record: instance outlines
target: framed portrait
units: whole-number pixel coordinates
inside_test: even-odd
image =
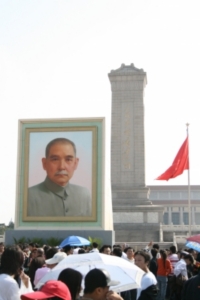
[[[16,210],[16,222],[19,227],[29,227],[34,226],[46,227],[50,226],[63,227],[74,227],[84,225],[84,227],[96,227],[101,226],[102,219],[103,187],[104,129],[104,118],[98,118],[96,119],[87,119],[23,120],[19,120],[19,137],[18,160]]]

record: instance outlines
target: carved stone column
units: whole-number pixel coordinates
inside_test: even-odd
[[[122,64],[119,69],[112,71],[108,74],[111,83],[112,95],[112,124],[111,147],[111,176],[113,199],[113,205],[121,205],[122,198],[128,206],[131,204],[139,205],[152,203],[148,199],[148,189],[145,185],[145,153],[144,130],[144,106],[143,102],[144,94],[144,88],[147,82],[146,73],[141,69],[137,69],[132,63],[129,67]]]
[[[112,120],[111,143],[111,174],[114,226],[116,237],[116,241],[119,242],[123,239],[125,241],[151,241],[149,240],[159,241],[160,227],[164,208],[161,206],[153,205],[149,199],[149,190],[145,183],[145,147],[144,124],[144,89],[147,82],[146,73],[141,69],[136,68],[133,64],[126,66],[123,63],[119,69],[111,71],[108,75],[111,83],[112,97]]]

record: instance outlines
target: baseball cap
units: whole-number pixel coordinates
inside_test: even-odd
[[[49,259],[45,260],[46,264],[50,265],[53,264],[59,263],[61,261],[68,256],[67,255],[65,252],[59,252],[55,254],[54,255],[51,259]]]
[[[67,286],[63,282],[54,280],[50,280],[43,285],[40,291],[38,291],[21,295],[21,299],[24,300],[26,300],[31,299],[29,300],[36,299],[40,300],[45,299],[55,297],[55,296],[60,298],[64,300],[71,300],[71,295],[69,290]]]
[[[86,276],[85,277],[85,290],[87,290],[88,286],[91,291],[91,289],[93,290],[99,287],[114,286],[119,284],[121,282],[117,281],[111,280],[110,276],[107,270],[103,269],[99,269],[95,268],[88,272]]]

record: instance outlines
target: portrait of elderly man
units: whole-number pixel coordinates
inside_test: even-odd
[[[79,159],[76,155],[76,146],[71,140],[64,138],[56,138],[48,143],[45,152],[45,157],[41,159],[43,168],[46,172],[46,179],[42,182],[29,188],[28,191],[28,207],[27,216],[46,217],[54,217],[73,216],[77,217],[84,216],[91,216],[91,196],[89,190],[84,187],[70,183],[70,179],[72,178],[74,173],[77,168],[79,163]]]

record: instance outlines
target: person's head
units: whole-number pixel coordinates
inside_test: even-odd
[[[112,246],[114,247],[112,248],[122,248],[120,244],[116,244]]]
[[[59,138],[52,140],[46,147],[45,158],[42,158],[42,162],[43,168],[46,172],[49,179],[58,185],[62,186],[66,186],[66,185],[72,177],[74,172],[76,169],[78,165],[79,160],[76,156],[76,149],[75,145],[71,140],[64,138]]]
[[[141,251],[137,251],[134,256],[135,260],[135,265],[142,269],[142,270],[146,272],[148,271],[148,267],[150,260],[150,256],[147,252]]]
[[[175,254],[176,252],[176,248],[173,244],[170,248],[170,252],[171,254]]]
[[[102,269],[91,269],[93,270],[89,271],[85,277],[85,284],[84,295],[89,298],[91,298],[95,300],[105,300],[106,298],[106,296],[110,286],[118,285],[120,283],[116,281],[112,281],[109,274],[106,270]]]
[[[31,258],[33,259],[37,257],[38,255],[37,248],[33,248],[31,252]]]
[[[122,257],[122,249],[117,247],[114,247],[112,253],[113,256]]]
[[[85,254],[86,253],[85,249],[81,248],[78,250],[78,254]]]
[[[167,254],[166,251],[161,249],[160,251],[161,259],[163,260],[163,264],[165,268],[165,263],[167,258]]]
[[[62,270],[60,274],[59,275],[58,279],[67,285],[71,294],[72,300],[76,300],[77,299],[79,294],[81,291],[81,287],[82,279],[83,277],[81,273],[77,271],[70,268],[65,268],[67,269]]]
[[[103,245],[100,252],[104,254],[110,255],[111,253],[111,246],[107,245]]]
[[[37,257],[33,259],[32,260],[29,267],[29,275],[32,283],[33,285],[35,274],[37,269],[41,268],[45,265],[45,261],[44,257]]]
[[[66,284],[60,281],[53,280],[49,280],[51,281],[48,281],[43,285],[39,291],[29,293],[22,295],[21,294],[21,299],[24,300],[35,300],[33,299],[42,300],[48,299],[59,300],[71,300],[71,297],[70,292]]]
[[[193,265],[194,263],[194,257],[190,254],[186,254],[188,255],[185,255],[184,259],[187,265]]]
[[[180,259],[185,259],[185,255],[186,257],[189,253],[185,251],[180,251]]]
[[[62,252],[57,252],[52,258],[45,260],[46,264],[48,268],[52,269],[61,261],[67,257],[66,253]]]
[[[165,249],[165,250],[167,254],[167,257],[170,253],[170,250],[169,249]]]
[[[42,248],[37,248],[37,256],[44,257],[44,249]]]
[[[127,247],[126,250],[126,252],[128,259],[133,259],[134,255],[134,251],[132,247]]]
[[[10,248],[6,248],[2,254],[1,259],[1,272],[12,276],[14,275],[18,275],[24,262],[24,255],[22,251],[17,247],[8,247]]]
[[[195,250],[191,248],[186,250],[188,251],[187,252],[192,255],[194,256],[195,252]]]
[[[93,248],[98,248],[98,244],[95,242],[93,242],[92,245]]]
[[[64,252],[68,255],[74,254],[73,253],[73,247],[69,245],[68,245],[64,247],[63,248],[63,252]]]
[[[24,254],[25,258],[29,257],[29,252],[30,254],[28,246],[26,247],[27,246],[23,247],[23,250],[22,250]]]
[[[165,260],[166,260],[167,256],[167,254],[165,250],[161,249],[160,252],[161,258]]]
[[[52,247],[48,245],[43,245],[43,247],[45,258],[46,256],[47,251]]]
[[[32,242],[30,242],[28,246],[30,251],[32,251],[35,247],[36,249],[36,244]]]
[[[58,248],[54,247],[51,248],[46,251],[46,255],[45,256],[46,260],[51,258],[58,252]]]
[[[151,254],[153,258],[156,258],[158,251],[157,249],[153,248],[151,250]]]
[[[160,248],[158,244],[154,244],[153,243],[152,248],[159,250],[159,248]]]

